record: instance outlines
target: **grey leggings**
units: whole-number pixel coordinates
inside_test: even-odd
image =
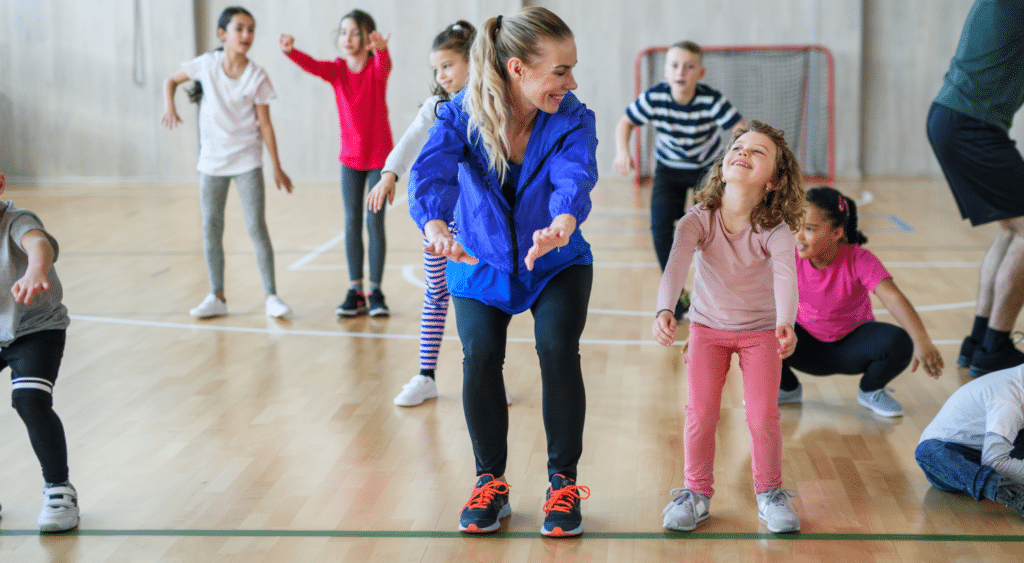
[[[359,281],[363,279],[363,262],[364,256],[362,232],[362,217],[365,209],[368,235],[369,271],[369,280],[371,284],[380,285],[382,278],[386,252],[386,240],[384,227],[385,207],[376,213],[370,212],[367,208],[364,198],[367,184],[373,186],[380,180],[381,170],[361,171],[341,165],[341,188],[345,212],[345,233],[348,268],[350,281]]]
[[[210,284],[211,293],[223,293],[225,261],[223,246],[224,218],[226,202],[230,180],[234,179],[237,187],[249,236],[253,243],[265,294],[276,294],[273,251],[265,219],[265,190],[262,167],[236,176],[212,176],[200,173],[200,194],[204,236],[204,249]]]

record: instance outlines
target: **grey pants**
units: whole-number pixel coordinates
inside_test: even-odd
[[[376,213],[370,212],[365,202],[366,185],[374,186],[380,179],[382,170],[361,171],[341,165],[341,188],[345,212],[345,231],[347,260],[350,281],[359,281],[363,279],[363,267],[364,253],[362,231],[363,213],[365,209],[368,235],[369,273],[369,283],[379,286],[382,280],[386,251],[386,241],[384,225],[385,207]]]
[[[262,167],[236,176],[212,176],[200,173],[200,194],[204,236],[204,251],[207,264],[211,293],[223,293],[225,261],[223,246],[224,218],[227,195],[230,181],[234,179],[237,187],[249,236],[253,244],[265,294],[276,294],[273,251],[265,218],[265,188]]]

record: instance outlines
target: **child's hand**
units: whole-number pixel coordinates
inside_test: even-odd
[[[290,54],[294,48],[294,37],[286,34],[282,34],[279,39],[279,45],[283,53]]]
[[[615,172],[622,176],[629,177],[634,171],[634,164],[632,159],[628,152],[617,152],[613,165]]]
[[[533,232],[533,246],[529,249],[524,261],[528,270],[532,271],[536,259],[542,256],[555,248],[559,248],[568,244],[570,233],[564,229],[550,226]]]
[[[182,123],[182,121],[174,108],[169,108],[163,115],[161,119],[161,123],[169,129],[173,129],[177,125]]]
[[[652,326],[652,334],[657,342],[664,346],[669,346],[673,344],[675,337],[675,332],[677,324],[672,310],[662,310],[657,316]],[[687,349],[684,345],[684,358]]]
[[[937,379],[941,374],[944,367],[944,361],[937,349],[930,341],[919,346],[915,345],[913,355],[913,359],[911,371],[915,371],[919,365],[922,365],[925,372],[931,377]]]
[[[275,184],[279,190],[283,188],[287,193],[292,193],[293,189],[293,185],[290,177],[278,168],[274,168],[274,174]]]
[[[30,270],[12,286],[11,292],[14,297],[16,302],[21,302],[27,305],[31,303],[32,298],[36,295],[50,288],[50,283],[46,275]]]
[[[786,323],[777,326],[776,335],[779,340],[780,346],[778,351],[781,359],[788,358],[795,350],[797,339],[792,325]]]
[[[369,50],[376,52],[382,51],[387,49],[387,45],[391,36],[390,32],[387,37],[383,37],[379,31],[372,31],[369,36]]]
[[[393,203],[396,187],[396,177],[394,173],[390,172],[383,172],[380,180],[371,190],[367,198],[368,209],[375,213],[380,211],[383,208],[385,200],[388,204]]]

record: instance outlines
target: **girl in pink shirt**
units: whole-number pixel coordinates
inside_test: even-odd
[[[900,404],[887,393],[886,385],[910,365],[913,372],[920,364],[931,377],[938,378],[943,368],[942,357],[931,341],[916,311],[876,256],[861,247],[868,240],[858,229],[855,203],[833,188],[817,187],[808,191],[803,225],[796,235],[796,264],[800,299],[796,327],[798,344],[792,356],[783,361],[779,403],[796,403],[802,401],[802,388],[791,368],[815,375],[862,374],[857,402],[881,416],[896,417],[904,415]],[[869,292],[874,292],[902,327],[875,321]]]
[[[792,492],[781,489],[781,434],[777,394],[782,359],[791,354],[797,343],[793,327],[797,305],[797,289],[792,250],[793,234],[802,217],[803,186],[798,165],[781,132],[756,120],[737,129],[729,151],[713,165],[696,195],[697,204],[679,221],[669,259],[659,287],[658,310],[651,332],[661,345],[671,345],[675,338],[676,321],[672,312],[693,260],[697,266],[690,312],[690,337],[686,353],[688,394],[685,423],[685,487],[671,491],[674,498],[663,511],[665,528],[689,532],[708,517],[713,478],[716,427],[719,418],[721,395],[733,352],[739,355],[742,370],[747,421],[751,436],[752,467],[759,514],[771,532],[799,532],[799,520],[789,505]]]
[[[351,317],[367,313],[376,317],[389,317],[389,311],[380,288],[386,252],[384,224],[385,210],[366,211],[366,220],[369,237],[369,295],[363,292],[363,242],[362,227],[363,199],[367,183],[372,186],[380,181],[382,168],[393,144],[385,98],[387,82],[391,69],[391,60],[387,50],[388,37],[382,37],[370,15],[360,10],[353,10],[342,18],[337,43],[346,55],[333,61],[316,60],[294,47],[294,37],[282,34],[280,41],[281,50],[305,71],[321,78],[332,85],[336,97],[341,135],[341,186],[346,218],[346,252],[351,285],[344,302],[335,309],[338,316]]]

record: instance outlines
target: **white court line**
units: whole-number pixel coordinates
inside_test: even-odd
[[[144,327],[182,329],[203,331],[266,334],[276,336],[300,336],[345,337],[371,339],[396,340],[419,340],[420,335],[367,333],[327,331],[295,330],[279,328],[261,328],[198,324],[175,323],[76,315],[69,315],[73,320]],[[658,345],[654,340],[580,339],[580,345]],[[507,342],[522,343],[533,343],[536,339],[530,338],[514,338],[507,338]],[[444,341],[459,341],[457,336],[443,336]],[[674,344],[679,346],[685,342],[681,341]]]
[[[343,230],[342,232],[326,242],[317,247],[312,251],[289,266],[287,270],[339,270],[347,267],[345,266],[307,266],[308,263],[314,260],[331,248],[345,240],[345,234]],[[389,209],[407,202],[407,195],[403,193],[395,198],[395,201],[386,207]]]
[[[975,307],[977,301],[971,301],[970,302],[966,302],[932,305],[916,307],[914,308],[918,311],[933,311]],[[886,308],[872,310],[874,314],[885,314],[889,312]]]

